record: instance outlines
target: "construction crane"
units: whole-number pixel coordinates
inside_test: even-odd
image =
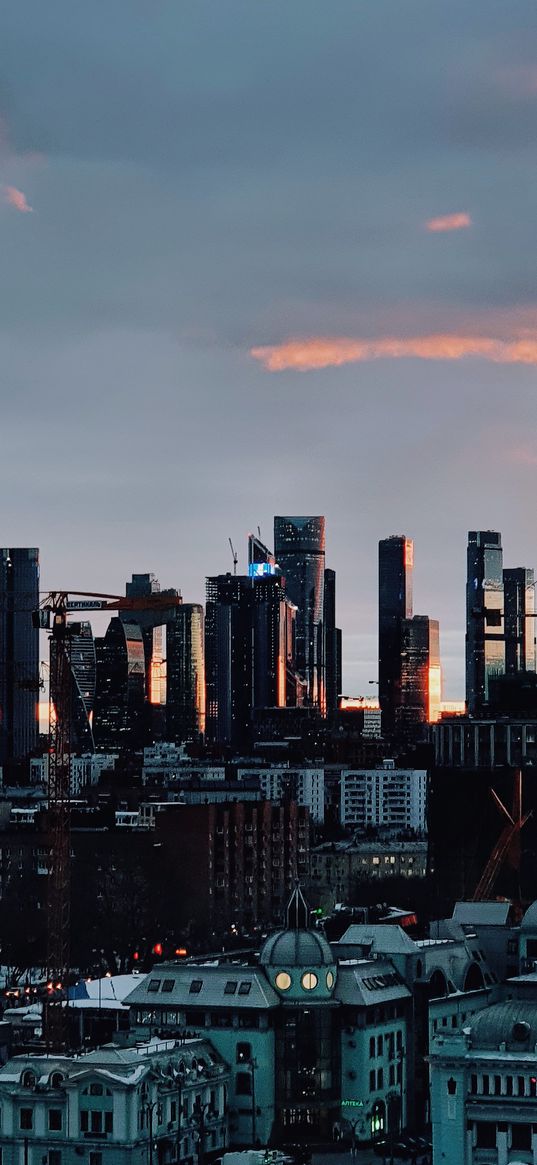
[[[232,555],[233,563],[233,573],[236,577],[237,571],[238,555],[233,545],[231,538],[228,539]]]
[[[49,862],[47,916],[47,999],[44,1010],[44,1034],[48,1047],[60,1050],[66,1048],[68,1041],[68,1018],[63,996],[67,997],[70,962],[70,780],[71,742],[70,737],[71,639],[80,629],[80,624],[68,623],[67,615],[72,612],[103,611],[154,611],[157,625],[159,612],[165,618],[165,613],[182,603],[181,596],[155,595],[144,597],[129,597],[82,591],[56,591],[48,594],[33,615],[34,626],[50,632],[49,748],[48,803]]]
[[[501,814],[506,819],[506,823],[493,849],[472,897],[472,901],[481,901],[489,899],[502,866],[507,857],[511,856],[514,866],[518,868],[520,855],[517,851],[521,830],[532,815],[531,811],[522,815],[522,770],[516,770],[514,776],[513,801],[511,814],[491,787],[489,791]]]

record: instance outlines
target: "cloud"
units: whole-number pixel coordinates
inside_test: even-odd
[[[537,365],[537,332],[510,340],[475,335],[433,334],[410,337],[385,337],[377,339],[356,339],[345,337],[313,337],[290,339],[280,344],[256,347],[250,349],[250,355],[272,373],[286,370],[307,371],[383,359],[413,358],[426,360],[455,361],[470,357],[480,358],[495,363]]]
[[[20,190],[13,186],[6,185],[3,189],[4,191],[4,199],[9,205],[21,213],[32,213],[33,209],[28,202],[25,194]]]
[[[427,231],[433,233],[441,233],[455,231],[468,228],[472,225],[472,220],[470,215],[466,212],[459,212],[448,215],[436,217],[427,220],[425,226]]]

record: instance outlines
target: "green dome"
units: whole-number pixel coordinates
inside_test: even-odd
[[[304,929],[282,929],[269,936],[260,953],[260,963],[267,967],[295,967],[299,968],[314,967],[332,967],[334,963],[334,958],[329,944],[324,936],[317,931]]]
[[[534,1051],[537,1041],[537,1004],[523,1000],[517,1001],[513,1000],[491,1006],[473,1016],[469,1023],[471,1046],[480,1049],[497,1050],[504,1044],[507,1051],[518,1052],[521,1056]]]

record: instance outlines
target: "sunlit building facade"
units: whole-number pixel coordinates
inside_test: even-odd
[[[410,619],[403,620],[401,630],[401,704],[398,712],[401,727],[434,722],[439,719],[441,711],[441,673],[439,643],[439,623],[426,616],[417,615]]]
[[[296,622],[296,668],[306,682],[307,703],[316,708],[324,715],[326,708],[323,616],[324,612],[325,550],[325,518],[321,516],[275,516],[274,521],[274,541],[276,562],[285,578],[286,593],[297,609]]]
[[[488,704],[490,679],[505,674],[504,602],[503,553],[500,533],[493,531],[470,531],[468,537],[467,560],[466,625],[466,699],[470,715],[477,714]]]
[[[201,604],[183,604],[175,609],[173,618],[166,626],[166,739],[177,743],[198,740],[205,732],[205,671],[204,648],[204,613]]]

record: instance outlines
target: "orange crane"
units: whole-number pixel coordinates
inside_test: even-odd
[[[49,859],[47,915],[47,981],[48,997],[44,1014],[44,1033],[48,1045],[59,1050],[67,1046],[68,1036],[67,1012],[62,1000],[67,994],[70,965],[70,770],[71,753],[70,730],[70,684],[71,680],[70,651],[71,636],[79,629],[77,624],[69,624],[67,616],[72,612],[105,611],[155,611],[155,626],[164,621],[170,610],[182,604],[181,596],[155,595],[144,597],[129,597],[75,590],[50,592],[33,615],[34,625],[50,632],[51,654],[50,668],[48,809]]]
[[[522,770],[516,770],[514,776],[513,800],[512,813],[509,812],[493,789],[489,790],[506,823],[492,851],[472,897],[472,901],[482,901],[490,898],[502,865],[507,857],[511,858],[513,866],[518,869],[520,862],[520,834],[523,827],[532,815],[531,811],[522,815]]]

